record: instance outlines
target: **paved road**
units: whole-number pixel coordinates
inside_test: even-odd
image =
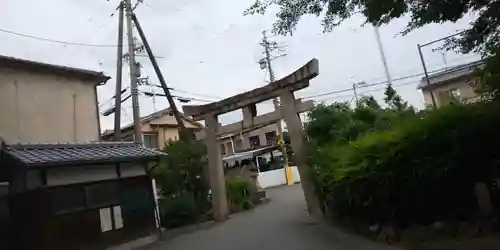
[[[260,206],[254,210],[238,214],[226,222],[214,226],[208,229],[197,231],[193,233],[178,236],[152,246],[147,250],[279,250],[360,250],[395,249],[350,235],[325,225],[314,222],[308,217],[300,185],[294,186],[286,186],[269,190],[267,193],[271,200],[269,204]]]

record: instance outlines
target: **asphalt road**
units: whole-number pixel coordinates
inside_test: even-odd
[[[269,204],[262,205],[251,211],[241,213],[236,215],[226,222],[214,225],[208,229],[201,230],[191,233],[177,236],[149,247],[148,250],[254,250],[354,250],[364,250],[393,249],[395,248],[369,241],[347,233],[321,223],[317,223],[308,217],[300,185],[285,186],[268,190],[267,195],[272,199]]]

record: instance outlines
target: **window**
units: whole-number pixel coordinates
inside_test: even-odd
[[[241,139],[239,138],[238,138],[234,140],[234,145],[235,151],[242,150],[243,148],[243,143]]]
[[[439,101],[440,105],[444,105],[449,104],[449,103],[451,99],[450,92],[448,91],[441,91],[438,93],[439,99]]]
[[[143,136],[144,146],[147,148],[159,148],[158,139],[158,135],[156,134],[143,134]]]
[[[269,132],[265,133],[266,141],[267,145],[269,145],[276,144],[277,142],[277,137],[276,132],[272,131],[273,132]]]
[[[453,89],[450,89],[450,94],[451,96],[456,98],[460,98],[460,93],[459,89],[455,88],[451,88]]]
[[[107,232],[112,230],[115,229],[115,230],[123,228],[123,220],[122,216],[121,207],[119,206],[113,206],[115,207],[110,207],[99,209],[100,218],[101,226],[101,232]]]
[[[251,136],[253,137],[249,137],[250,145],[252,149],[255,148],[257,148],[261,146],[260,141],[260,140],[259,136]]]
[[[460,95],[460,90],[456,88],[450,88],[452,89],[441,91],[439,93],[439,103],[442,105],[446,105],[460,100],[461,94]]]

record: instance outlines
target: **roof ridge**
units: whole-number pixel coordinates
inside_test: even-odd
[[[34,149],[58,149],[81,148],[104,147],[126,147],[139,146],[141,145],[135,142],[125,141],[118,142],[94,142],[84,143],[80,142],[72,143],[44,143],[26,144],[22,143],[12,144],[7,145],[7,149],[23,149],[27,150]]]

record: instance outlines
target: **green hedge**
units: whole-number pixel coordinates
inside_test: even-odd
[[[342,146],[327,145],[317,149],[311,159],[314,166],[318,191],[328,208],[340,217],[370,223],[396,222],[403,225],[415,223],[429,223],[435,220],[463,220],[470,219],[476,211],[476,204],[473,187],[477,181],[484,181],[493,186],[499,175],[498,160],[500,156],[500,106],[493,103],[483,103],[470,105],[453,105],[429,112],[422,116],[410,119],[390,130],[379,132],[370,132],[354,141]]]

